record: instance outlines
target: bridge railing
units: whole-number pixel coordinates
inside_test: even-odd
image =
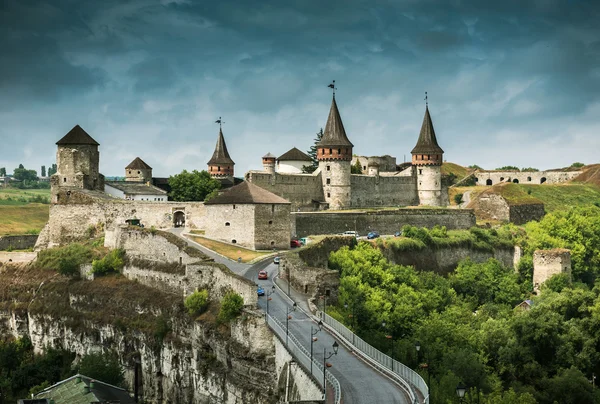
[[[341,388],[337,379],[327,370],[323,366],[320,362],[313,357],[312,364],[312,374],[321,386],[322,388],[323,371],[327,380],[327,385],[333,389],[334,393],[334,404],[341,404]],[[309,352],[296,338],[293,334],[288,333],[287,338],[288,343],[287,348],[295,359],[303,366],[305,371],[309,373],[309,369],[311,369],[311,361]],[[267,322],[270,327],[280,339],[282,342],[286,340],[286,333],[283,324],[276,318],[266,313]]]
[[[414,391],[415,387],[423,398],[423,403],[429,404],[429,393],[427,384],[419,374],[400,362],[394,360],[389,356],[376,349],[356,335],[341,323],[325,313],[321,312],[322,317],[322,321],[334,330],[346,340],[348,344],[352,346],[357,350],[383,367],[389,372],[397,376],[395,379],[407,387],[410,398],[413,403],[420,403],[419,394]]]

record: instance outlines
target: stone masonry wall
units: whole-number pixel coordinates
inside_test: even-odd
[[[254,248],[258,250],[265,250],[275,248],[279,250],[285,250],[290,248],[291,230],[291,219],[290,212],[291,206],[288,204],[257,204],[254,210]]]
[[[388,206],[408,206],[418,204],[418,200],[416,182],[413,177],[401,176],[383,176],[351,175],[351,186],[352,206],[363,207]]]
[[[353,230],[363,235],[372,230],[376,230],[381,234],[393,234],[407,224],[420,227],[426,227],[430,228],[436,225],[445,226],[449,229],[466,229],[475,225],[475,215],[471,209],[399,209],[397,210],[331,212],[303,212],[291,213],[295,220],[295,232],[299,238],[317,234],[336,234],[349,230]]]
[[[302,401],[307,403],[310,399],[316,402],[322,402],[322,389],[310,376],[306,370],[298,364],[281,341],[275,336],[273,336],[273,341],[275,345],[275,366],[278,377],[278,384],[281,396],[285,399],[285,392],[288,391],[288,402]]]
[[[546,250],[536,250],[533,255],[533,280],[534,290],[537,291],[542,284],[551,277],[556,274],[563,273],[571,274],[571,263],[570,250],[557,248],[556,249]]]
[[[562,183],[571,180],[581,174],[583,171],[570,171],[566,172],[562,171],[549,171],[529,172],[507,171],[479,171],[473,174],[476,177],[478,185],[486,185],[487,181],[491,180],[492,183],[488,185],[494,185],[501,182],[514,182],[515,178],[520,184],[539,184],[543,183],[552,184]]]
[[[509,206],[505,199],[501,196],[496,194],[485,194],[479,196],[474,207],[476,216],[481,219],[495,220],[508,222],[510,218]]]
[[[32,248],[34,247],[38,238],[38,235],[12,235],[8,236],[0,236],[0,251],[12,249],[13,250],[22,250]]]
[[[277,173],[272,175],[265,172],[251,171],[246,174],[246,180],[264,189],[288,200],[292,203],[292,211],[303,210],[311,211],[316,209],[314,201],[325,201],[321,176],[319,169],[311,174],[283,174]]]
[[[280,262],[280,277],[291,282],[291,286],[295,289],[314,298],[318,298],[325,295],[332,299],[337,299],[337,291],[339,287],[339,272],[336,270],[331,270],[324,268],[312,267],[308,266],[294,254],[282,256]]]
[[[528,222],[534,220],[538,221],[542,219],[545,214],[544,203],[534,204],[512,205],[509,208],[509,212],[510,222],[518,225],[527,223]]]
[[[221,240],[230,243],[238,244],[247,248],[254,249],[255,241],[254,212],[256,205],[244,204],[222,204],[210,205],[206,205],[207,215],[210,219],[206,221],[205,230],[205,235],[210,238]]]

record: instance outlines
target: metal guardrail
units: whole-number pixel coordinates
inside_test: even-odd
[[[334,404],[341,404],[341,388],[338,381],[328,370],[324,369],[321,363],[313,358],[312,362],[313,364],[313,375],[322,387],[323,373],[325,370],[325,376],[329,385],[334,389]],[[303,366],[306,371],[311,368],[311,364],[310,355],[308,351],[296,338],[293,334],[289,333],[288,336],[288,343],[287,348],[295,359]],[[267,322],[270,327],[279,337],[282,342],[286,340],[286,334],[283,324],[277,319],[266,313]]]
[[[418,396],[414,390],[414,388],[418,389],[424,399],[423,404],[429,404],[429,392],[427,384],[419,374],[400,362],[394,360],[389,356],[374,348],[352,332],[341,323],[325,313],[321,312],[322,316],[322,321],[330,327],[345,339],[347,343],[363,354],[379,364],[392,374],[398,376],[396,379],[407,387],[412,402],[418,404],[419,400]]]

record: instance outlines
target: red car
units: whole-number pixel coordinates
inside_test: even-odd
[[[290,245],[291,248],[297,248],[302,246],[301,242],[298,240],[291,240]]]
[[[258,279],[268,279],[268,275],[267,271],[263,270],[259,271],[258,275]]]

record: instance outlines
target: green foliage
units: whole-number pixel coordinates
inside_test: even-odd
[[[119,363],[117,355],[113,353],[104,354],[102,353],[91,353],[82,357],[78,367],[78,373],[103,382],[117,386],[121,386],[124,382],[123,371]]]
[[[4,167],[0,167],[0,177],[2,177],[6,176],[6,168]]]
[[[574,162],[570,167],[576,168],[580,168],[585,166],[585,164],[580,162]]]
[[[230,290],[223,298],[221,302],[221,306],[220,311],[218,315],[218,320],[221,322],[228,322],[240,315],[244,304],[243,299],[240,295]]]
[[[79,272],[79,265],[91,262],[95,258],[99,258],[99,254],[94,251],[92,247],[78,243],[74,243],[63,247],[48,249],[40,251],[38,255],[37,262],[40,267],[48,269],[54,270],[64,275],[73,276]]]
[[[57,166],[54,162],[48,169],[48,176],[52,176],[52,175],[56,174],[57,170]]]
[[[314,143],[309,149],[306,153],[312,158],[312,164],[305,166],[303,166],[302,171],[305,173],[311,173],[315,171],[318,167],[317,152],[317,145],[321,140],[323,136],[323,129],[321,128],[317,133],[315,138]]]
[[[106,256],[100,259],[96,259],[92,261],[92,273],[96,275],[104,275],[108,273],[114,272],[118,272],[124,267],[124,262],[125,250],[121,249],[115,249],[110,251]]]
[[[512,235],[511,231],[507,229],[499,231],[492,229],[482,229],[474,227],[468,230],[459,230],[447,231],[445,227],[436,226],[432,229],[420,228],[406,224],[402,229],[402,236],[418,241],[420,243],[411,245],[407,250],[404,246],[401,238],[399,243],[392,240],[385,241],[395,249],[405,251],[421,249],[424,245],[434,248],[452,247],[450,246],[472,248],[484,251],[491,251],[497,248],[511,248],[513,245]]]
[[[15,168],[14,171],[13,175],[14,179],[21,181],[36,181],[38,180],[37,173],[35,170],[28,170],[23,167],[21,164],[19,168]]]
[[[555,292],[560,293],[564,289],[571,286],[571,279],[569,274],[565,273],[559,273],[561,274],[556,274],[551,277],[547,280],[541,285],[541,290],[546,288]]]
[[[362,167],[359,159],[357,157],[357,159],[355,164],[351,166],[351,174],[363,174]]]
[[[508,165],[510,166],[505,166],[498,168],[494,169],[497,171],[520,171],[520,169],[519,168],[515,166],[512,166]]]
[[[41,167],[41,175],[42,177],[46,177],[46,168],[43,164]]]
[[[454,195],[454,200],[457,205],[459,205],[463,203],[463,194],[461,193],[459,193]]]
[[[200,314],[205,311],[208,306],[209,301],[209,297],[208,290],[204,289],[199,291],[195,291],[186,298],[184,304],[190,315],[196,316]]]
[[[179,174],[169,177],[169,184],[172,190],[168,195],[175,201],[203,201],[205,197],[215,190],[220,189],[220,183],[218,180],[211,178],[209,173],[206,170],[200,171],[195,170],[189,173],[186,169]]]
[[[525,168],[521,168],[521,172],[539,172],[539,169],[531,167],[523,167]]]
[[[215,189],[209,193],[205,198],[204,200],[205,202],[210,200],[215,197],[219,195],[219,189]]]
[[[155,320],[154,327],[154,338],[158,343],[162,343],[164,339],[172,330],[171,324],[168,319],[168,318],[163,315],[159,315]]]
[[[475,164],[473,165],[469,165],[468,168],[470,169],[479,170],[483,170],[483,168]]]

